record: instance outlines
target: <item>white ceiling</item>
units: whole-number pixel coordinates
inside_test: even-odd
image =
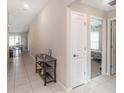
[[[8,20],[9,26],[9,31],[12,32],[23,32],[28,31],[29,26],[35,17],[43,7],[44,7],[48,0],[8,0],[8,16],[9,22]],[[109,6],[104,2],[109,0],[78,0],[76,1],[80,1],[80,3],[92,6],[92,7],[99,8],[99,9],[108,11],[114,9],[115,7],[116,6],[112,7]],[[28,4],[29,6],[30,7],[26,10],[24,7],[24,4]]]
[[[8,15],[9,23],[8,21],[9,25],[9,31],[12,32],[23,32],[28,31],[29,26],[30,24],[37,15],[42,8],[44,7],[48,0],[8,0]],[[29,8],[24,8],[24,4],[28,4],[29,6]]]
[[[108,3],[109,2],[114,0],[81,0],[80,3],[91,6],[95,8],[97,8],[101,10],[108,11],[112,10],[116,8],[116,6],[109,6]]]

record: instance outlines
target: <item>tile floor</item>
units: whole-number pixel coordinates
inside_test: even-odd
[[[48,84],[45,88],[43,85],[43,82],[39,75],[35,73],[35,65],[33,61],[32,57],[26,54],[25,54],[20,57],[16,57],[16,58],[10,60],[11,62],[10,67],[8,71],[8,93],[67,93],[56,83],[52,83]],[[87,84],[74,89],[68,93],[116,93],[116,76],[100,76],[96,78],[95,78],[90,82]]]
[[[101,64],[102,63],[97,61],[97,60],[92,59],[91,62],[91,78],[94,78],[100,75],[101,75],[101,69],[100,71]]]

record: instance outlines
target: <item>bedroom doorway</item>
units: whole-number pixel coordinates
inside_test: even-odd
[[[90,21],[90,48],[91,58],[90,56],[91,60],[90,58],[91,62],[91,79],[92,79],[102,74],[102,53],[103,55],[102,51],[103,51],[102,43],[103,45],[102,40],[103,42],[102,38],[103,34],[102,36],[103,24],[103,20],[95,18],[91,18]]]

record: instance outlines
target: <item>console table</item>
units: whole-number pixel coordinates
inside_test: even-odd
[[[37,54],[36,57],[36,73],[40,73],[39,74],[43,80],[44,82],[44,86],[46,86],[46,84],[52,82],[56,82],[56,58],[53,58],[53,57],[46,54]]]

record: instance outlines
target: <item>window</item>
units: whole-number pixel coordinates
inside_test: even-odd
[[[99,32],[97,31],[93,31],[95,32],[91,32],[91,49],[99,49]]]
[[[21,45],[21,36],[9,36],[9,46],[12,46]]]
[[[14,46],[14,36],[10,36],[9,39],[9,46]]]

